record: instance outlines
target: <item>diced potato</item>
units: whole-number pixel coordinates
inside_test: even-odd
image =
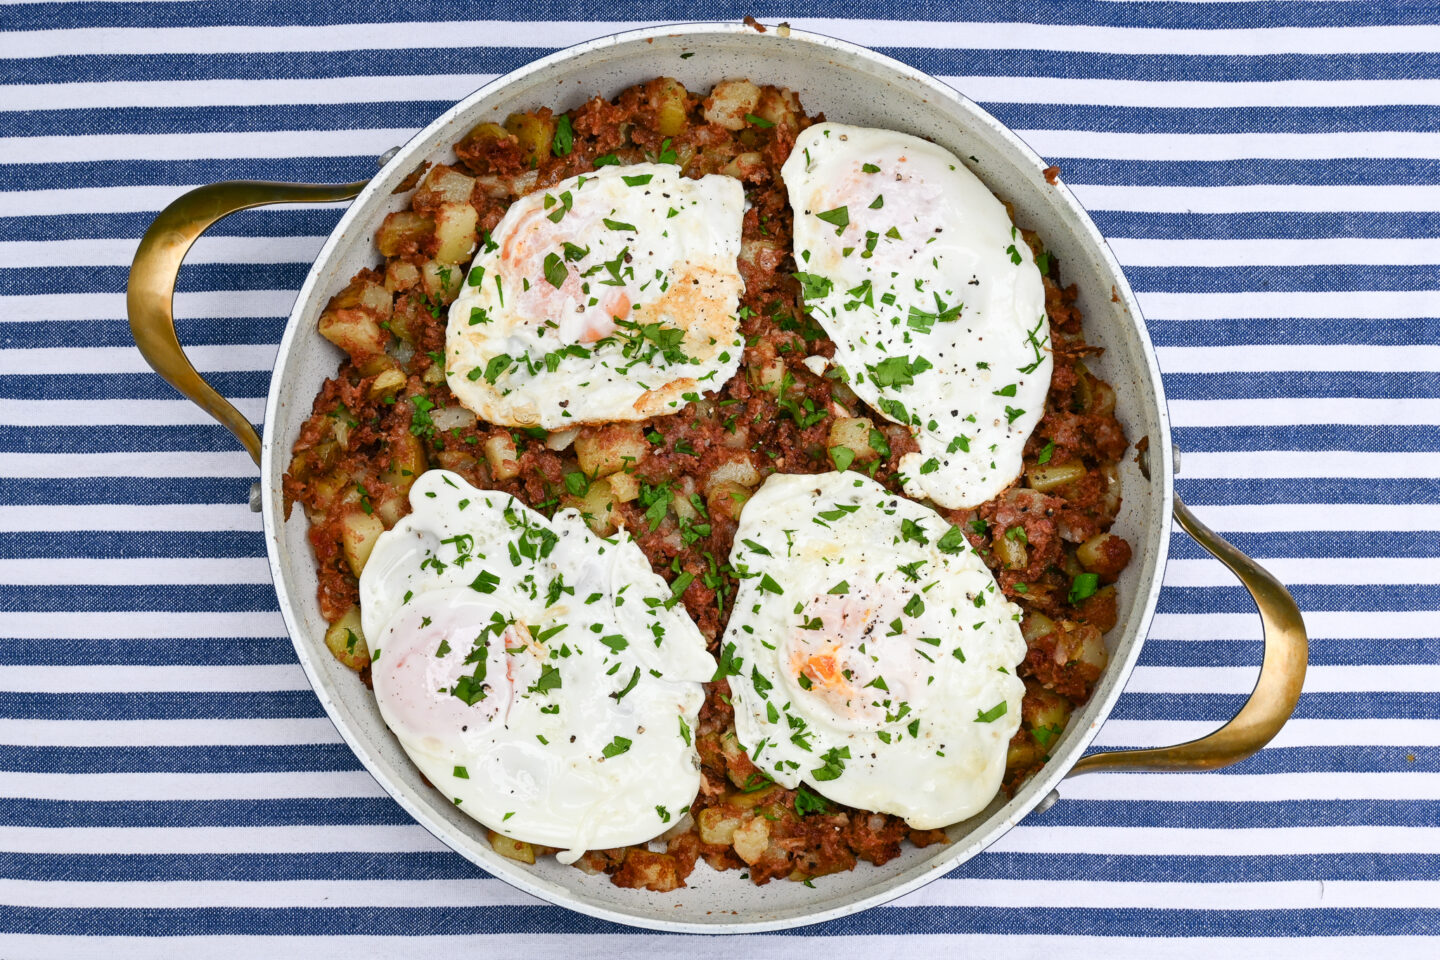
[[[487,830],[488,838],[493,850],[500,855],[506,858],[533,865],[536,861],[534,848],[532,844],[507,837],[492,830]]]
[[[562,503],[579,511],[597,536],[609,536],[615,532],[618,520],[612,488],[609,479],[601,479],[592,482],[584,495],[579,497],[569,496],[562,498]]]
[[[435,256],[438,261],[447,264],[459,264],[468,260],[476,248],[479,212],[467,202],[444,203],[435,211],[436,237],[438,244]]]
[[[550,432],[547,437],[545,443],[547,449],[558,452],[567,449],[574,441],[579,432],[579,427],[570,429]]]
[[[786,366],[780,358],[772,358],[758,365],[749,367],[750,378],[754,386],[767,392],[778,394],[784,381]]]
[[[827,443],[830,449],[843,448],[849,450],[855,462],[867,462],[876,458],[878,454],[870,442],[870,435],[874,424],[867,418],[838,418],[832,421]]]
[[[1108,653],[1101,633],[1096,627],[1068,620],[1060,621],[1059,637],[1054,654],[1055,661],[1061,665],[1078,662],[1103,670],[1108,661]]]
[[[432,300],[446,305],[454,300],[458,294],[464,281],[465,272],[463,268],[454,264],[448,264],[433,260],[425,262],[421,267],[421,276],[422,286],[426,294]]]
[[[398,492],[372,501],[375,515],[381,518],[387,529],[393,528],[410,510],[408,499],[403,493]]]
[[[607,479],[611,488],[614,500],[621,503],[633,501],[638,497],[640,482],[633,474],[622,471],[610,475]]]
[[[582,471],[593,477],[603,477],[620,471],[639,462],[648,452],[649,445],[639,424],[609,424],[598,429],[590,428],[583,429],[575,438],[574,447]]]
[[[1078,379],[1076,390],[1082,412],[1099,416],[1108,416],[1113,414],[1116,401],[1115,391],[1106,383],[1095,377],[1081,364],[1077,368]]]
[[[450,166],[438,164],[429,171],[416,194],[414,201],[422,206],[432,206],[441,204],[458,203],[468,204],[475,182],[473,178]]]
[[[783,789],[774,783],[748,793],[740,791],[731,794],[726,797],[726,803],[740,809],[753,809],[778,799]]]
[[[400,369],[390,368],[377,375],[368,389],[369,396],[373,398],[392,395],[405,386],[408,379]]]
[[[1033,729],[1053,728],[1056,733],[1065,728],[1072,709],[1072,703],[1066,698],[1049,690],[1032,681],[1027,686],[1026,694],[1022,702],[1022,718],[1025,724]]]
[[[417,246],[425,241],[434,231],[434,220],[429,216],[406,210],[388,214],[376,233],[376,243],[380,253],[387,258],[410,252]]]
[[[402,260],[392,260],[386,265],[385,288],[393,293],[406,291],[418,285],[420,281],[419,269],[412,263]]]
[[[1022,623],[1022,633],[1027,643],[1031,643],[1046,635],[1055,631],[1056,627],[1055,621],[1042,613],[1036,612],[1031,612]]]
[[[993,550],[1007,570],[1016,570],[1025,568],[1029,564],[1027,548],[1021,540],[1003,534],[996,536],[993,540]],[[1013,529],[1024,529],[1018,527]]]
[[[473,412],[458,404],[451,405],[431,411],[431,419],[437,430],[445,432],[455,429],[468,429],[476,426],[477,418]],[[434,365],[429,369],[437,369],[439,365]]]
[[[715,86],[704,102],[703,111],[707,121],[733,131],[738,131],[747,127],[746,114],[754,113],[761,96],[760,88],[748,80],[725,80]]]
[[[733,481],[723,481],[707,487],[706,499],[708,510],[712,516],[728,516],[738,521],[744,504],[751,494],[750,489]]]
[[[475,146],[507,139],[514,139],[513,135],[500,125],[492,122],[487,122],[476,125],[462,138],[459,145],[468,149]]]
[[[1062,463],[1053,463],[1035,466],[1028,473],[1028,483],[1031,488],[1042,493],[1046,493],[1083,478],[1086,472],[1084,464],[1079,461],[1069,461]]]
[[[347,353],[359,365],[364,365],[366,361],[375,361],[385,356],[384,351],[390,335],[382,329],[372,315],[360,309],[344,309],[337,311],[325,310],[318,321],[318,330],[321,335]],[[383,369],[394,364],[376,363],[378,369]]]
[[[512,479],[519,474],[518,454],[512,438],[507,434],[500,433],[488,437],[482,444],[492,477],[496,480],[501,481]]]
[[[408,492],[415,480],[427,467],[427,461],[424,449],[419,439],[408,433],[393,438],[390,444],[391,462],[381,473],[382,480],[402,493]]]
[[[327,630],[325,637],[326,645],[335,658],[350,669],[358,671],[370,662],[370,654],[361,627],[361,619],[359,607],[352,605],[341,618]]]
[[[546,110],[546,115],[531,113],[513,113],[506,120],[504,128],[517,138],[524,156],[532,166],[538,164],[540,160],[550,155],[555,129],[555,122]]]
[[[758,103],[753,110],[754,114],[778,126],[786,126],[792,129],[798,129],[797,113],[802,110],[797,95],[788,89],[768,86],[763,89]]]
[[[1118,574],[1130,557],[1131,552],[1128,542],[1107,532],[1103,532],[1080,544],[1076,551],[1076,557],[1087,571],[1097,572],[1107,576]]]
[[[707,492],[718,483],[734,483],[747,488],[752,488],[760,483],[760,474],[747,456],[733,458],[722,463],[713,469],[705,481],[705,488]]]
[[[748,864],[753,864],[759,860],[769,846],[769,822],[762,817],[755,817],[742,825],[735,830],[732,839],[732,844],[738,856]]]
[[[1012,741],[1008,744],[1006,763],[1007,769],[1013,770],[1031,767],[1042,759],[1043,755],[1039,748],[1033,743],[1024,741],[1018,742]]]
[[[767,169],[763,156],[757,152],[743,152],[732,159],[720,170],[722,174],[742,180],[752,180],[759,179],[761,173]],[[755,258],[765,245],[751,243],[748,250],[742,248],[742,257],[746,253],[750,254],[749,260],[753,263]]]
[[[1101,470],[1106,482],[1104,498],[1104,511],[1106,516],[1113,518],[1118,514],[1122,503],[1122,482],[1118,467],[1115,463],[1107,462],[1102,466]]]
[[[372,513],[368,514],[361,511],[346,513],[341,522],[341,537],[344,555],[352,572],[356,577],[360,576],[374,546],[379,537],[385,530],[382,520]]]
[[[701,811],[697,818],[698,833],[703,843],[711,844],[731,845],[736,831],[742,821],[738,818],[725,815],[719,808],[711,807]]]
[[[658,132],[665,136],[675,136],[684,131],[688,125],[687,112],[688,105],[687,92],[682,84],[671,78],[660,78],[656,83],[658,89],[655,95],[655,102]]]

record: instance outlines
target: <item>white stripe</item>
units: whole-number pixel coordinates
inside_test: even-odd
[[[171,960],[177,956],[202,956],[210,960],[352,960],[369,952],[393,960],[432,960],[490,946],[512,935],[501,931],[480,942],[473,933],[448,936],[398,936],[326,934],[322,936],[231,936],[131,937],[10,935],[15,960],[52,960],[59,955],[71,960]],[[888,906],[874,908],[887,927],[884,956],[889,960],[932,960],[937,956],[974,956],[994,960],[1033,960],[1037,957],[1103,957],[1107,960],[1156,960],[1156,940],[1147,936],[1113,937],[1038,934],[1027,930],[1024,935],[925,932],[923,936],[898,936],[906,919],[908,897]],[[1163,947],[1165,960],[1214,960],[1216,956],[1263,957],[1267,960],[1353,960],[1357,957],[1420,957],[1434,948],[1434,938],[1415,936],[1326,936],[1314,937],[1165,937]],[[702,960],[723,960],[740,951],[754,960],[791,960],[796,954],[796,936],[765,934],[690,936],[635,931],[606,933],[602,948],[608,954],[651,960],[680,956]],[[524,950],[528,960],[580,960],[590,945],[583,934],[541,934],[526,932]],[[810,934],[806,942],[834,957],[874,956],[875,937],[866,935],[839,936]]]
[[[152,373],[151,369],[135,346],[118,347],[67,347],[12,349],[0,351],[0,375],[39,375]],[[199,372],[267,371],[273,368],[277,352],[276,344],[226,344],[189,346],[185,354]],[[177,315],[190,316],[194,313],[177,311]]]
[[[1109,239],[1109,245],[1124,266],[1179,266],[1194,265],[1207,267],[1273,265],[1280,266],[1305,266],[1321,264],[1379,264],[1408,266],[1440,263],[1440,238],[1379,238],[1330,237],[1311,239],[1276,238],[1272,239],[1134,239],[1118,237]]]
[[[1392,719],[1325,719],[1291,718],[1269,744],[1269,748],[1331,746],[1395,746],[1415,749],[1440,746],[1440,720]],[[1094,746],[1107,749],[1167,747],[1202,737],[1219,728],[1224,721],[1112,720],[1105,722],[1094,742]],[[1435,832],[1440,844],[1440,831]]]
[[[147,452],[142,456],[131,453],[42,454],[6,453],[5,471],[8,476],[30,478],[70,477],[213,477],[254,479],[257,469],[253,461],[243,450],[217,452],[203,451],[170,452],[166,451]]]
[[[193,720],[189,719],[89,720],[0,719],[0,743],[64,747],[169,747],[235,745],[299,745],[339,743],[340,739],[330,720],[321,718]]]
[[[1253,479],[1299,477],[1358,478],[1433,478],[1440,474],[1440,453],[1326,451],[1323,456],[1293,451],[1186,451],[1182,453],[1180,477],[1186,479],[1227,478]]]
[[[188,531],[261,530],[261,516],[251,511],[248,504],[184,504],[153,507],[119,504],[90,505],[70,505],[62,510],[39,510],[29,507],[0,506],[0,528],[9,531],[99,531],[104,530],[151,531]]]
[[[28,558],[0,559],[0,586],[80,585],[118,585],[267,584],[272,582],[268,565],[264,558],[196,558],[192,557],[158,558]],[[4,689],[5,677],[0,674],[0,689]]]
[[[1106,773],[1088,774],[1063,782],[1059,788],[1062,797],[1068,799],[1148,801],[1227,802],[1285,802],[1297,800],[1393,800],[1397,798],[1440,800],[1440,774],[1403,772],[1381,773],[1343,771],[1332,772],[1256,774],[1134,773]]]
[[[7,216],[48,216],[146,212],[157,213],[171,202],[200,184],[175,184],[177,185],[87,187],[78,189],[52,188],[3,193]],[[308,204],[304,206],[314,209],[343,209],[349,205],[349,201]],[[283,205],[283,209],[293,209],[295,205]]]
[[[381,128],[369,129],[312,131],[268,131],[50,136],[0,138],[0,151],[10,163],[50,163],[61,157],[68,163],[138,160],[157,161],[213,159],[217,157],[267,159],[297,157],[347,157],[378,156],[391,148],[408,142],[417,128]]]
[[[89,426],[101,420],[108,426],[182,426],[211,425],[215,422],[209,414],[186,399],[167,399],[47,400],[43,402],[28,400],[0,399],[0,425],[40,427],[59,426]],[[263,421],[265,398],[233,398],[232,402],[251,423]]]
[[[136,252],[136,240],[131,238],[84,239],[0,242],[0,261],[12,268],[66,266],[130,266]],[[201,236],[187,253],[185,263],[294,263],[310,265],[326,238],[317,236],[257,237]]]
[[[6,772],[4,792],[7,797],[61,800],[72,800],[84,796],[102,797],[108,801],[142,802],[229,799],[268,799],[378,797],[386,795],[369,773],[360,771],[292,771],[257,773],[175,773],[161,772],[125,773],[42,773]]]
[[[1028,821],[1004,835],[991,849],[997,852],[1094,854],[1114,856],[1221,855],[1252,856],[1364,853],[1397,854],[1440,853],[1440,829],[1376,826],[1261,828],[1224,828],[1202,829],[1113,827],[1090,826],[1083,829],[1031,825]]]
[[[1145,81],[1099,78],[1066,78],[1062,84],[1050,76],[942,76],[938,78],[975,101],[986,103],[1085,104],[1159,108],[1290,107],[1338,107],[1440,104],[1440,81],[1424,78],[1369,80],[1300,80],[1238,83],[1207,81]],[[477,73],[275,79],[228,79],[51,83],[8,86],[0,111],[14,111],[132,107],[254,106],[460,100],[498,75]]]
[[[1432,560],[1381,557],[1371,558],[1315,557],[1287,558],[1271,558],[1257,555],[1254,559],[1286,584],[1351,584],[1359,586],[1383,584],[1440,584],[1440,564]],[[1208,587],[1233,586],[1238,582],[1218,560],[1207,559],[1185,560],[1172,558],[1168,561],[1164,581],[1166,586],[1183,587]],[[1440,689],[1440,675],[1436,675],[1436,689]]]
[[[1069,881],[941,878],[910,895],[896,905],[905,907],[1010,908],[1040,907],[1057,910],[1089,907],[1099,900],[1114,909],[1173,909],[1178,902],[1190,909],[1430,909],[1440,896],[1440,880],[1380,884],[1352,881],[1309,881],[1216,883]],[[422,909],[534,905],[544,903],[497,879],[396,880],[387,882],[335,879],[314,880],[125,882],[39,881],[0,879],[0,900],[14,906],[71,909],[131,909],[137,901],[164,904],[169,909],[196,909],[209,907],[318,909],[328,907]]]
[[[1353,424],[1362,425],[1406,425],[1431,426],[1440,422],[1440,398],[1309,398],[1302,400],[1287,397],[1204,400],[1172,399],[1168,404],[1174,427],[1221,427],[1255,425]],[[4,403],[0,403],[0,417],[4,416]]]
[[[124,293],[72,293],[0,296],[0,320],[40,321],[123,320],[127,318]],[[298,290],[298,284],[295,290],[223,290],[177,293],[174,298],[174,315],[181,320],[194,317],[217,318],[285,317],[289,314]]]
[[[1310,640],[1339,639],[1367,639],[1386,641],[1433,638],[1440,611],[1308,611],[1303,612],[1306,630]],[[1159,614],[1152,619],[1150,639],[1195,641],[1226,640],[1258,641],[1263,638],[1258,615],[1251,613]]]
[[[246,612],[142,612],[126,612],[123,616],[75,612],[10,614],[0,629],[6,637],[18,639],[65,639],[96,635],[96,616],[103,617],[104,636],[113,639],[153,640],[212,636],[282,638],[287,636],[283,620],[278,611]]]
[[[1106,132],[1082,130],[1018,129],[1014,131],[1040,155],[1129,160],[1156,160],[1223,161],[1257,159],[1287,160],[1402,157],[1407,158],[1440,158],[1440,135],[1427,132],[1372,131],[1368,132],[1195,134]],[[16,138],[10,141],[26,156],[30,156],[30,141],[51,138]],[[98,145],[88,145],[81,153],[105,150]],[[160,150],[177,149],[166,142]]]
[[[111,692],[235,692],[309,690],[310,685],[302,669],[296,663],[213,666],[189,664],[161,665],[122,664],[104,665],[104,690]],[[10,664],[0,674],[0,690],[42,693],[83,693],[96,691],[96,667],[91,665],[20,665]]]
[[[1426,132],[1390,131],[1307,133],[1179,134],[1164,133],[1127,133],[1080,130],[1018,129],[1014,131],[1040,155],[1135,160],[1175,160],[1218,161],[1252,159],[1323,159],[1403,157],[1408,158],[1440,158],[1440,135]],[[73,163],[131,160],[200,160],[221,157],[260,159],[309,156],[326,157],[376,156],[411,139],[416,127],[312,131],[266,131],[14,137],[0,139],[0,151],[13,163],[50,163],[60,156]]]
[[[1326,212],[1346,211],[1423,212],[1440,210],[1440,185],[1248,185],[1205,187],[1142,186],[1134,185],[1088,185],[1065,180],[1086,209],[1167,213],[1229,213],[1259,211]],[[1053,156],[1071,156],[1062,149]]]
[[[1373,665],[1342,664],[1338,665],[1309,665],[1305,676],[1304,689],[1307,694],[1317,694],[1386,691],[1432,692],[1440,689],[1440,665],[1422,664]],[[1137,666],[1126,684],[1125,692],[1139,694],[1195,693],[1248,695],[1254,687],[1259,668],[1258,660],[1254,666],[1236,667],[1183,667]]]
[[[1440,290],[1396,291],[1336,290],[1329,291],[1272,292],[1258,291],[1211,293],[1181,292],[1146,292],[1138,295],[1144,316],[1151,320],[1209,320],[1238,318],[1277,319],[1300,318],[1331,319],[1401,319],[1434,317]]]
[[[1140,27],[890,20],[798,18],[788,21],[796,28],[827,34],[872,47],[949,47],[963,49],[1031,49],[1075,52],[1244,55],[1386,52],[1429,52],[1440,46],[1440,28],[1428,25],[1179,30]],[[249,26],[150,28],[88,28],[24,32],[25,43],[10,53],[15,57],[68,56],[79,50],[130,54],[325,51],[329,50],[533,46],[556,48],[657,23],[653,21],[545,21],[524,23],[476,20],[444,23],[412,22],[271,27]]]
[[[1207,505],[1197,507],[1196,511],[1207,525],[1222,532],[1355,531],[1362,516],[1364,529],[1379,531],[1423,531],[1440,530],[1440,504],[1307,504]]]
[[[400,825],[330,826],[314,825],[270,827],[138,828],[112,828],[58,829],[0,826],[0,849],[16,853],[71,854],[139,854],[236,853],[389,852],[443,852],[449,849],[418,824]]]
[[[1278,370],[1283,371],[1384,372],[1432,371],[1440,368],[1440,345],[1377,346],[1356,344],[1333,345],[1246,345],[1206,347],[1159,347],[1155,352],[1164,373],[1262,372]],[[1431,302],[1432,314],[1438,305]]]

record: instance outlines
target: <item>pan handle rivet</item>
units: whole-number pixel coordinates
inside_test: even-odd
[[[1037,803],[1033,810],[1033,814],[1040,814],[1046,811],[1060,799],[1060,795],[1057,790],[1052,789],[1048,794]]]
[[[249,494],[249,506],[252,512],[261,512],[262,508],[262,489],[259,482],[254,482],[251,487]]]

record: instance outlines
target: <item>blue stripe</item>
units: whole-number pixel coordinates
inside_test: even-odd
[[[1277,426],[1177,427],[1172,433],[1183,450],[1204,451],[1313,450],[1432,452],[1440,449],[1440,429],[1402,425],[1281,425]],[[114,426],[94,425],[83,431],[54,427],[0,426],[0,452],[57,453],[90,453],[136,451],[218,451],[238,449],[238,441],[221,425],[199,425],[164,427],[129,425]]]
[[[160,557],[265,557],[265,547],[262,533],[258,531],[142,531],[0,532],[0,559],[35,557],[63,558],[72,557],[115,558]]]
[[[1402,479],[1320,478],[1237,480],[1188,480],[1179,476],[1176,481],[1176,490],[1192,506],[1212,505],[1322,503],[1370,503],[1391,504],[1440,502],[1440,479],[1422,478]],[[1440,554],[1440,540],[1436,540],[1435,551]]]
[[[1313,666],[1406,665],[1433,664],[1440,660],[1440,637],[1409,639],[1348,639],[1310,638],[1308,662]],[[1257,641],[1221,640],[1182,641],[1148,639],[1144,645],[1139,662],[1143,666],[1184,667],[1259,667],[1263,654],[1263,644]]]
[[[1052,908],[921,907],[880,907],[824,923],[768,934],[803,940],[829,936],[883,936],[961,933],[1012,936],[1021,931],[1044,930],[1071,936],[1178,937],[1262,937],[1280,934],[1291,937],[1358,936],[1362,935],[1423,936],[1440,934],[1440,910],[1401,908],[1240,909],[1067,908],[1061,913]],[[229,907],[147,908],[143,909],[14,907],[0,915],[0,932],[71,936],[356,936],[454,936],[459,930],[514,937],[519,934],[636,935],[634,929],[552,906],[507,905],[494,907],[325,907],[247,908]]]
[[[71,347],[80,342],[93,347],[131,347],[134,342],[127,320],[95,320],[45,321],[11,321],[0,323],[0,348],[19,349],[54,347]],[[255,318],[226,318],[222,323],[210,318],[178,318],[176,328],[180,341],[188,346],[278,343],[287,322],[286,317],[259,317]]]
[[[296,662],[292,644],[286,636],[272,637],[221,637],[147,638],[142,641],[131,638],[73,637],[60,639],[0,638],[0,666],[65,664],[74,665],[217,665],[290,664]]]
[[[121,134],[149,135],[212,132],[315,131],[422,127],[454,104],[448,100],[387,101],[307,104],[82,108],[0,112],[0,137],[65,136],[80,128],[90,135]],[[1138,133],[1302,133],[1378,131],[1427,132],[1440,124],[1440,107],[1416,105],[1321,107],[1154,107],[981,101],[980,106],[1015,130],[1067,130]]]
[[[1251,158],[1242,163],[1231,161],[1150,160],[1050,157],[1050,162],[1060,167],[1062,179],[1073,186],[1087,184],[1202,187],[1264,184],[1311,185],[1348,185],[1353,184],[1400,185],[1433,183],[1440,171],[1440,160],[1428,158],[1401,158],[1273,159]]]
[[[1365,528],[1358,518],[1354,529],[1335,531],[1225,532],[1225,538],[1248,555],[1259,558],[1272,557],[1440,557],[1440,546],[1434,537],[1417,536],[1409,531],[1373,531]],[[1171,536],[1170,557],[1177,559],[1209,558],[1209,554],[1187,535],[1177,532]],[[1206,519],[1205,511],[1200,510],[1201,520]]]
[[[148,212],[40,215],[0,217],[0,241],[28,241],[115,238],[139,238],[155,217],[158,210]],[[338,209],[318,209],[304,204],[271,208],[240,211],[222,219],[206,230],[206,236],[253,237],[267,238],[282,236],[324,236],[330,233],[344,212]]]
[[[1211,293],[1241,292],[1378,291],[1435,291],[1440,298],[1440,265],[1431,264],[1409,265],[1346,264],[1342,265],[1201,267],[1197,266],[1151,267],[1131,266],[1124,272],[1137,293],[1156,292]]]
[[[1283,399],[1313,397],[1440,398],[1440,371],[1379,372],[1309,371],[1271,371],[1260,373],[1176,373],[1163,377],[1168,400],[1199,400],[1269,398]],[[0,375],[0,398],[35,400],[66,399],[176,399],[179,393],[152,373],[121,374],[109,373],[103,375],[87,374]],[[226,371],[207,374],[207,381],[227,398],[264,398],[269,390],[269,371]]]
[[[264,827],[306,825],[390,825],[414,823],[390,797],[329,797],[246,800],[148,801],[86,801],[13,798],[0,811],[0,824],[32,828],[109,828]],[[1213,829],[1218,822],[1235,829],[1290,827],[1298,822],[1314,826],[1440,826],[1440,801],[1345,800],[1341,801],[1296,800],[1279,802],[1228,803],[1224,802],[1092,801],[1063,799],[1044,815],[1045,826],[1109,826]]]
[[[1147,2],[1119,5],[1095,0],[999,0],[993,3],[976,0],[954,0],[945,10],[951,20],[1187,29],[1222,29],[1258,23],[1270,27],[1348,27],[1436,23],[1440,17],[1432,5],[1414,0],[1398,0],[1385,4],[1357,4],[1335,0],[1293,4],[1264,0],[1246,4],[1243,17],[1228,3]],[[397,0],[381,6],[353,0],[317,5],[286,0],[270,3],[259,0],[232,0],[224,5],[157,6],[143,2],[18,3],[6,14],[9,28],[15,30],[52,29],[57,21],[72,27],[189,27],[237,25],[306,26],[335,24],[434,21],[439,29],[458,12],[454,5],[434,0]],[[830,0],[793,0],[787,3],[757,2],[702,4],[669,0],[644,0],[627,5],[626,14],[639,21],[681,22],[699,17],[717,20],[738,20],[749,13],[763,21],[786,17],[835,17],[836,11]],[[498,7],[486,13],[496,18],[533,21],[610,19],[616,11],[598,0],[579,2],[539,0],[527,4]],[[875,0],[850,0],[843,11],[848,18],[894,19],[895,5]]]
[[[0,692],[0,717],[13,719],[88,720],[271,719],[324,717],[324,712],[312,690],[219,692],[108,692],[62,693]],[[1308,693],[1302,696],[1294,716],[1303,719],[1440,719],[1440,693],[1369,691],[1357,693]],[[1109,717],[1116,720],[1166,721],[1223,721],[1236,714],[1247,698],[1243,695],[1200,693],[1167,693],[1159,694],[1125,694]]]
[[[1105,236],[1116,237],[1164,239],[1257,239],[1280,238],[1308,239],[1340,237],[1385,238],[1427,238],[1440,233],[1440,212],[1373,212],[1365,211],[1318,212],[1160,213],[1137,211],[1090,209],[1091,217]]]
[[[1361,345],[1406,346],[1415,344],[1440,342],[1440,321],[1435,318],[1408,318],[1375,320],[1360,318],[1347,318],[1342,322],[1318,318],[1247,319],[1232,319],[1160,321],[1148,319],[1147,324],[1153,344],[1158,347],[1274,345]]]
[[[0,853],[0,878],[41,881],[62,877],[69,882],[381,880],[484,880],[491,875],[457,854],[446,852],[377,852],[351,851],[340,853],[180,854],[76,854]],[[945,875],[950,878],[1074,881],[1078,876],[1093,882],[1126,882],[1142,875],[1154,881],[1217,883],[1293,882],[1322,876],[1333,881],[1399,881],[1440,872],[1440,856],[1429,854],[1350,854],[1235,856],[1159,856],[1001,853],[983,852]],[[1043,814],[1025,822],[1040,825]]]
[[[177,292],[276,290],[297,291],[309,271],[310,263],[200,263],[187,265],[180,273],[176,287]],[[128,280],[129,266],[93,266],[80,270],[68,267],[0,268],[0,293],[12,295],[38,295],[71,293],[124,292]]]
[[[307,688],[303,690],[219,692],[167,692],[117,693],[100,690],[81,693],[40,693],[0,691],[0,717],[16,719],[42,719],[84,721],[108,720],[245,719],[312,718],[325,715],[313,691]]]
[[[74,399],[98,400],[121,399],[178,399],[181,395],[157,375],[150,373],[94,375],[80,374],[0,375],[0,398],[31,400]],[[262,398],[267,395],[269,386],[269,371],[225,371],[206,373],[206,381],[223,396],[230,398]]]
[[[1440,77],[1440,52],[1243,55],[1144,53],[1137,54],[1015,48],[979,49],[941,49],[922,47],[875,47],[880,52],[930,74],[940,76],[1090,78],[1151,81],[1267,82],[1289,80],[1322,80],[1419,79]],[[503,74],[554,51],[549,48],[495,47],[442,47],[357,50],[187,54],[71,55],[5,60],[5,69],[14,84],[70,83],[80,76],[91,82],[149,80],[161,75],[172,80],[341,78],[357,76],[394,76]],[[1053,23],[1047,12],[1039,22]]]
[[[0,770],[30,773],[96,774],[101,773],[278,773],[304,771],[350,771],[363,769],[348,747],[342,743],[312,744],[212,745],[189,747],[36,747],[20,745],[0,745]]]
[[[248,501],[252,478],[127,477],[76,478],[0,478],[0,502],[27,506],[81,504],[131,504],[142,505],[195,504],[232,504]]]
[[[1373,611],[1380,612],[1440,610],[1440,584],[1383,584],[1360,587],[1343,584],[1296,584],[1290,586],[1290,592],[1303,611]],[[1242,587],[1166,587],[1161,594],[1155,611],[1164,614],[1252,613],[1255,608],[1251,597]]]
[[[233,179],[252,179],[294,182],[349,182],[373,176],[377,169],[375,156],[249,158],[224,158],[176,161],[120,160],[11,164],[0,167],[0,191],[19,191],[72,188],[79,181],[91,186],[188,185]]]
[[[1164,375],[1165,391],[1168,399],[1208,400],[1213,399],[1353,397],[1400,398],[1440,397],[1440,371],[1374,372],[1370,371],[1268,371],[1264,372],[1174,373]],[[0,378],[0,392],[5,389],[4,380]],[[1435,331],[1440,334],[1440,321]]]

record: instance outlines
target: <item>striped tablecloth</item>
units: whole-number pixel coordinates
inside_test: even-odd
[[[778,956],[820,950],[828,956],[1139,956],[1440,956],[1440,890],[1440,319],[1440,6],[1427,2],[1141,3],[1039,0],[713,4],[579,0],[497,4],[227,1],[0,4],[0,558],[0,956],[57,958],[442,956]],[[1314,637],[1308,693],[1275,746],[1225,774],[1092,776],[1065,786],[1065,799],[956,871],[900,902],[828,925],[740,942],[637,934],[531,901],[449,853],[386,798],[340,742],[295,663],[269,580],[258,519],[244,504],[255,471],[234,440],[149,373],[127,335],[123,293],[129,257],[152,214],[188,186],[231,177],[333,182],[369,176],[377,156],[486,80],[556,48],[637,24],[750,13],[861,42],[942,77],[989,109],[1062,169],[1125,265],[1150,323],[1185,464],[1177,487],[1199,514],[1292,585]],[[258,422],[274,350],[295,292],[339,209],[274,209],[233,216],[194,247],[177,302],[182,337],[214,384]],[[1259,662],[1258,623],[1234,581],[1177,532],[1157,619],[1137,670],[1098,746],[1164,745],[1210,729],[1241,702]]]

